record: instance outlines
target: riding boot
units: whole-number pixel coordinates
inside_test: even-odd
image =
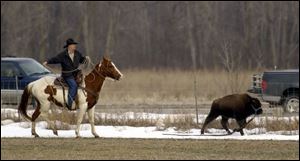
[[[76,105],[75,101],[72,101],[71,105],[70,105],[66,103],[66,107],[71,111],[76,109]]]
[[[76,105],[75,101],[73,101],[71,106],[71,110],[75,110],[76,109]]]

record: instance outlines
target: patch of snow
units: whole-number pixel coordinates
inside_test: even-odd
[[[155,127],[141,127],[119,126],[96,126],[96,131],[101,137],[108,138],[145,138],[168,139],[222,139],[245,140],[292,140],[299,141],[299,130],[286,132],[288,131],[266,132],[265,128],[257,128],[249,130],[244,129],[245,134],[246,135],[242,136],[238,133],[234,133],[233,135],[225,136],[215,136],[218,135],[222,135],[226,134],[226,131],[222,129],[214,129],[212,128],[207,130],[208,132],[204,135],[200,135],[200,129],[190,129],[189,131],[185,132],[176,131],[174,128],[170,128],[163,130],[159,130]],[[31,123],[27,122],[22,122],[20,123],[13,123],[6,125],[1,125],[1,138],[14,137],[30,138],[34,136],[31,135]],[[53,134],[52,130],[47,129],[47,124],[45,121],[37,122],[36,128],[36,132],[42,137],[48,138],[55,138],[59,137],[66,138],[75,138],[75,125],[73,125],[72,130],[58,130],[58,136]],[[89,124],[82,124],[80,134],[83,137],[93,137],[90,129],[91,129]]]
[[[156,126],[150,127],[141,127],[119,126],[95,126],[96,130],[100,137],[115,138],[157,138],[180,139],[226,139],[249,140],[294,140],[299,141],[299,130],[289,131],[268,131],[264,128],[244,129],[245,135],[241,136],[239,132],[232,135],[226,136],[212,136],[215,135],[225,135],[226,131],[222,129],[212,129],[214,128],[207,129],[207,133],[204,135],[200,135],[200,129],[191,129],[185,132],[177,131],[173,128],[164,129],[164,119],[168,118],[172,121],[180,117],[183,117],[189,114],[167,114],[145,113],[125,112],[127,113],[95,113],[95,119],[119,119],[126,118],[131,119],[156,120]],[[1,138],[10,137],[31,137],[31,122],[15,122],[9,119],[18,117],[18,111],[15,109],[1,109],[1,116],[5,116],[9,118],[1,121]],[[75,137],[75,131],[76,125],[68,125],[58,120],[54,122],[59,129],[67,129],[65,130],[58,130],[58,136],[54,135],[51,129],[49,129],[46,121],[37,122],[36,127],[36,132],[42,137]],[[299,120],[299,116],[285,117],[265,116],[260,117],[256,117],[253,122],[260,124],[270,120],[288,121],[295,120]],[[92,137],[91,128],[89,124],[81,124],[80,133],[82,137]],[[199,122],[202,123],[205,119],[207,115],[199,115]],[[30,115],[33,113],[33,109],[26,112]],[[196,123],[196,118],[193,119]]]
[[[1,120],[1,125],[7,125],[13,123],[14,123],[14,121],[10,119],[5,119],[7,120]]]

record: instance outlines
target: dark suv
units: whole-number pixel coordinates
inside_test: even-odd
[[[253,80],[253,88],[248,92],[256,93],[260,95],[263,100],[270,103],[271,104],[277,104],[282,105],[285,111],[290,113],[293,112],[299,112],[299,69],[294,69],[292,70],[284,70],[266,71],[261,74],[258,74],[254,75]]]
[[[24,88],[31,82],[51,73],[51,72],[35,60],[31,58],[25,58],[5,57],[1,57],[1,104],[17,104],[22,93]]]

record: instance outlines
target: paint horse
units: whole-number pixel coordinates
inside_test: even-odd
[[[52,122],[49,118],[50,103],[54,103],[58,106],[63,107],[64,103],[64,96],[62,88],[54,85],[56,77],[50,76],[45,76],[36,81],[32,82],[25,87],[18,110],[19,112],[26,120],[30,120],[32,123],[32,127],[31,132],[35,137],[39,137],[35,129],[35,120],[40,116],[45,119],[55,135],[58,135],[56,127],[53,121]],[[100,92],[106,77],[116,80],[119,80],[122,76],[122,74],[117,68],[112,61],[107,58],[103,57],[103,61],[96,65],[92,71],[84,78],[83,84],[84,88],[82,89],[78,88],[77,97],[75,100],[79,109],[79,113],[77,116],[77,126],[75,130],[76,137],[79,138],[80,137],[79,133],[80,125],[83,119],[84,114],[87,112],[91,126],[91,132],[96,138],[100,136],[98,136],[95,130],[94,123],[94,106],[97,102],[99,97]],[[35,98],[37,102],[37,106],[31,118],[27,113],[27,106],[29,98],[31,95]],[[65,94],[65,100],[67,100],[67,94]],[[65,93],[68,93],[67,89]]]

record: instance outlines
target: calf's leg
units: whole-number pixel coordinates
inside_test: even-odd
[[[242,120],[237,120],[237,122],[240,128],[241,128],[240,133],[243,137],[244,134],[243,129],[246,123],[246,119],[240,119]]]
[[[214,112],[211,111],[205,120],[205,121],[203,125],[201,130],[201,134],[204,134],[205,129],[208,124],[212,121],[216,119],[219,115],[214,113]]]
[[[226,133],[231,133],[229,129],[228,128],[228,117],[222,116],[221,124],[223,128],[228,132]]]

